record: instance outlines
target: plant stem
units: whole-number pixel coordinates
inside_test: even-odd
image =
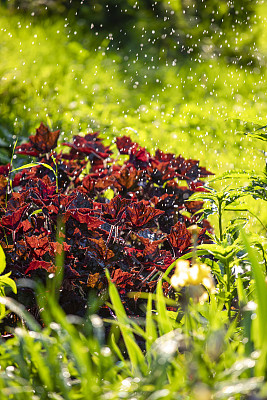
[[[230,319],[231,315],[231,300],[232,302],[231,293],[231,273],[230,264],[228,260],[227,260],[225,264],[225,268],[227,277],[227,293],[229,297],[228,302],[228,316]]]
[[[222,203],[220,198],[219,201],[218,206],[218,210],[219,226],[219,232],[220,240],[221,242],[223,237],[222,230]]]

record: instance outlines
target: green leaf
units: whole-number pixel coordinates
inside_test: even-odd
[[[174,268],[175,268],[177,260],[176,260],[167,268],[162,277],[162,280],[166,280],[169,274],[173,269]]]
[[[267,330],[267,317],[266,319],[267,311],[267,291],[264,273],[263,272],[260,266],[256,255],[254,250],[253,250],[247,237],[243,230],[241,230],[241,235],[252,267],[252,271],[255,281],[255,287],[258,304],[258,308],[257,312],[259,320],[260,326],[260,333],[259,331],[260,342],[262,345],[265,341],[267,345],[267,338],[266,334]]]
[[[42,213],[42,209],[38,209],[34,211],[33,211],[30,216],[36,215],[37,214]]]
[[[167,312],[165,300],[162,289],[162,280],[159,280],[157,285],[156,294],[156,299],[157,301],[156,306],[158,314],[158,322],[160,334],[163,335],[169,332],[173,329],[172,323],[169,317]]]
[[[236,281],[236,282],[238,297],[240,307],[242,307],[248,303],[246,302],[248,302],[246,293],[244,289],[243,282],[239,274]]]
[[[236,240],[232,245],[228,246],[224,246],[216,244],[203,244],[198,246],[199,250],[206,250],[207,254],[211,254],[223,263],[232,259],[235,254],[239,252],[241,248],[240,248],[238,240]]]
[[[202,200],[203,202],[204,200],[207,201],[216,202],[217,200],[217,193],[212,192],[206,193],[208,192],[197,192],[193,194],[192,195],[188,200],[189,201],[195,200],[198,201]]]
[[[12,170],[11,173],[16,171],[25,169],[30,168],[41,165],[51,170],[54,174],[56,177],[56,173],[54,169],[49,165],[45,163],[41,163],[35,162],[33,163],[29,163],[17,168]]]
[[[250,138],[257,139],[263,141],[267,141],[267,133],[265,132],[261,133],[250,133],[246,135],[250,137],[252,137]],[[262,129],[264,128],[259,128]]]
[[[254,250],[251,246],[249,241],[244,231],[241,229],[241,236],[248,254],[249,259],[251,263],[253,276],[255,280],[255,288],[257,304],[257,308],[256,312],[258,321],[257,322],[258,326],[257,337],[258,345],[261,350],[260,360],[258,360],[257,373],[263,375],[266,370],[267,364],[267,338],[266,334],[267,330],[267,291],[265,279],[265,276],[258,261],[257,256]]]
[[[147,333],[146,348],[146,349],[148,353],[150,349],[152,344],[157,338],[157,333],[156,329],[152,316],[152,293],[149,293],[148,297],[146,313],[146,335]]]
[[[6,259],[5,254],[0,244],[0,274],[5,270],[6,264]]]
[[[124,358],[119,347],[118,346],[116,342],[114,333],[112,333],[111,336],[111,345],[117,356],[122,362],[125,362]]]
[[[103,195],[103,196],[109,200],[113,199],[114,197],[114,191],[111,189],[106,189]]]
[[[111,281],[110,276],[108,271],[106,269],[106,275],[109,282],[109,294],[114,310],[119,323],[120,328],[124,341],[131,363],[133,372],[138,372],[140,369],[144,374],[147,370],[147,365],[143,354],[140,348],[136,342],[133,334],[129,328],[129,323],[128,318],[115,285]]]
[[[39,163],[39,165],[41,165],[51,170],[54,174],[56,177],[56,173],[54,169],[52,169],[54,168],[49,165],[45,163]]]
[[[223,284],[225,284],[219,264],[213,260],[211,260],[208,258],[204,258],[204,263],[210,266],[212,272],[216,277],[219,282]]]
[[[26,309],[26,308],[17,302],[13,299],[6,297],[1,297],[0,295],[0,304],[4,305],[6,307],[11,311],[18,315],[19,317],[25,321],[29,328],[35,331],[39,332],[41,331],[41,327],[35,320],[32,316]]]
[[[192,252],[192,251],[188,253],[187,253],[180,257],[177,261],[180,260],[184,260],[191,259],[193,256],[194,253],[195,255],[200,257],[205,255],[209,255],[208,251],[206,250],[197,250],[196,252]]]
[[[25,169],[34,167],[40,165],[40,163],[35,162],[33,163],[29,163],[17,168],[13,169],[12,169],[11,173],[17,171]]]
[[[16,328],[15,333],[23,341],[23,345],[26,350],[31,356],[31,362],[33,363],[44,386],[47,386],[48,390],[51,391],[53,390],[53,380],[51,379],[51,375],[49,366],[47,365],[47,361],[41,351],[40,341],[33,344],[33,337],[36,333],[29,333],[26,329]],[[42,335],[40,334],[35,336],[40,340]]]
[[[0,287],[4,286],[11,287],[12,291],[16,294],[17,294],[17,289],[16,284],[14,280],[8,277],[12,274],[11,273],[10,271],[9,273],[2,276],[0,276]]]
[[[209,183],[211,183],[222,180],[223,179],[234,179],[239,178],[237,179],[244,178],[249,178],[255,174],[255,171],[249,170],[234,170],[230,171],[227,171],[224,173],[209,180]]]

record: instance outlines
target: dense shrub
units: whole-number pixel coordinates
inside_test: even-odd
[[[98,34],[100,40],[95,40],[99,44],[107,37],[110,41],[110,47],[116,49],[125,48],[130,49],[134,52],[157,54],[159,50],[173,56],[181,52],[185,54],[204,54],[205,56],[220,55],[235,59],[242,63],[255,61],[254,51],[256,46],[257,34],[253,28],[256,15],[257,2],[253,0],[241,1],[237,0],[209,1],[196,0],[160,1],[147,0],[137,1],[128,0],[90,1],[80,1],[48,0],[41,2],[37,0],[15,0],[8,3],[11,8],[24,12],[28,11],[38,16],[63,15],[76,20],[78,24],[84,28],[84,33],[89,33],[91,29]]]
[[[203,206],[201,201],[187,201],[192,193],[205,190],[200,179],[212,173],[199,166],[198,161],[156,151],[154,156],[127,137],[117,137],[116,144],[119,154],[113,153],[110,146],[105,146],[98,133],[89,133],[84,136],[74,136],[72,143],[64,143],[70,148],[69,152],[54,153],[60,131],[51,132],[42,123],[34,136],[30,136],[29,141],[16,148],[16,153],[35,157],[37,161],[12,171],[12,164],[0,166],[0,192],[1,198],[0,221],[0,243],[5,251],[7,259],[7,271],[11,271],[14,279],[22,278],[45,279],[49,274],[58,272],[63,264],[57,260],[65,253],[64,276],[61,289],[61,304],[67,313],[83,314],[89,292],[104,293],[107,286],[105,271],[107,267],[121,295],[128,313],[137,314],[141,312],[136,301],[127,297],[127,292],[154,291],[159,277],[177,258],[191,250],[191,235],[187,227],[197,223],[202,213],[193,214]],[[19,290],[19,300],[31,309],[35,308],[31,290]],[[207,221],[203,220],[200,224],[199,242],[207,241],[206,229],[211,229]],[[164,282],[166,294],[172,289]]]

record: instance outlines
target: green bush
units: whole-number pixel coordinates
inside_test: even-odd
[[[238,161],[239,167],[260,165],[262,158],[258,151],[260,147],[244,140],[243,133],[264,120],[266,113],[265,95],[262,86],[266,78],[265,68],[241,69],[233,65],[229,66],[222,61],[210,60],[201,63],[189,62],[184,64],[155,61],[149,58],[145,61],[129,55],[128,59],[124,59],[121,53],[113,53],[108,50],[109,42],[103,41],[100,51],[89,50],[76,41],[75,27],[61,19],[54,23],[20,15],[11,16],[2,9],[0,20],[2,28],[0,32],[2,46],[0,50],[1,62],[0,71],[1,75],[0,88],[1,109],[0,122],[3,128],[8,128],[10,134],[26,136],[32,133],[41,121],[50,125],[52,129],[61,129],[71,135],[89,128],[104,131],[109,136],[127,132],[138,136],[138,141],[154,148],[158,146],[165,150],[172,151],[196,158],[216,172],[234,167]],[[246,147],[250,146],[250,157],[247,157]],[[8,146],[10,139],[5,139]]]
[[[91,33],[82,44],[76,39],[82,37],[83,30],[61,17],[48,20],[29,15],[13,14],[1,7],[0,24],[0,38],[2,45],[0,49],[0,99],[1,103],[0,126],[1,162],[9,162],[16,136],[27,137],[35,132],[41,121],[49,125],[52,130],[61,129],[67,141],[66,132],[71,135],[90,130],[100,130],[109,138],[127,134],[152,151],[159,147],[166,151],[197,159],[217,174],[233,168],[260,170],[267,144],[254,143],[245,133],[265,124],[267,109],[265,98],[266,70],[264,65],[252,68],[228,64],[222,59],[209,59],[199,62],[164,58],[164,52],[161,59],[150,57],[139,58],[136,54],[113,51],[110,47],[111,40],[102,38]],[[256,200],[252,208],[264,211]],[[94,50],[96,42],[100,49]]]
[[[258,33],[254,25],[256,18],[257,0],[246,0],[241,2],[237,0],[223,0],[219,2],[215,0],[204,1],[198,0],[161,0],[157,2],[150,0],[113,0],[105,1],[101,0],[81,2],[77,0],[71,2],[62,0],[48,0],[40,2],[39,0],[14,0],[7,3],[9,8],[23,13],[27,12],[44,17],[54,15],[61,15],[70,18],[83,28],[84,35],[90,34],[90,30],[97,33],[102,40],[107,37],[111,38],[110,47],[114,49],[121,48],[127,49],[142,56],[142,52],[156,57],[160,52],[179,57],[181,53],[185,55],[202,55],[206,58],[212,56],[225,56],[230,60],[244,64],[251,63],[257,63],[255,52]]]

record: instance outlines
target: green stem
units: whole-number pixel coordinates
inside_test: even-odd
[[[190,313],[190,309],[189,305],[190,301],[190,297],[189,288],[187,287],[185,287],[185,304],[184,309],[185,323],[185,327],[187,334],[187,345],[189,348],[190,344],[190,338],[193,338],[193,327]]]
[[[11,158],[10,165],[10,169],[9,169],[7,185],[6,192],[5,203],[7,208],[7,206],[8,196],[12,190],[12,180],[11,175],[13,167],[13,162],[15,151],[15,150],[17,143],[18,139],[17,138],[14,144]]]
[[[222,230],[222,204],[221,200],[219,200],[218,209],[219,226],[219,228],[220,241],[222,241],[223,237]]]
[[[55,166],[56,170],[56,173],[54,170],[54,173],[56,181],[56,194],[58,194],[58,187],[59,189],[58,182],[58,168],[55,157],[53,155],[51,156]]]
[[[226,261],[225,267],[227,279],[227,293],[229,297],[228,302],[228,316],[230,319],[231,315],[231,303],[232,299],[230,293],[231,295],[231,272],[230,265],[229,261]]]

